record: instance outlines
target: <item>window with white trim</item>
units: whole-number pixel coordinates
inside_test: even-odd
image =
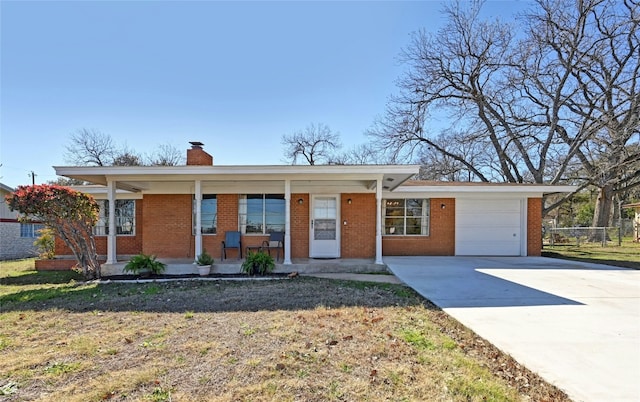
[[[383,201],[384,235],[418,235],[429,236],[430,212],[430,199],[387,199]]]
[[[135,235],[135,200],[131,199],[115,200],[115,215],[116,235]],[[98,236],[107,235],[109,234],[109,200],[98,200],[99,212],[98,222],[94,228],[94,235]]]
[[[214,194],[203,194],[201,202],[201,234],[216,234],[217,222],[217,196]],[[194,235],[196,232],[196,201],[194,195],[192,213],[193,230],[192,231]]]
[[[45,227],[43,224],[27,223],[21,223],[20,226],[20,237],[23,238],[36,238],[40,235],[39,231]]]
[[[248,194],[239,196],[239,220],[241,233],[246,234],[267,234],[273,232],[283,232],[285,229],[285,200],[283,194]]]

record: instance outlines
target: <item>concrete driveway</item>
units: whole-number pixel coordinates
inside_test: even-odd
[[[640,401],[640,271],[597,264],[582,263],[541,257],[385,257],[384,261],[397,277],[476,333],[516,359],[516,360],[566,392],[574,401]]]

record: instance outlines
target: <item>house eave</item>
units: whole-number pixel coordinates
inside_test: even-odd
[[[115,181],[117,188],[133,192],[149,190],[155,182],[193,182],[197,180],[205,182],[257,182],[290,180],[295,181],[335,181],[336,183],[348,181],[359,181],[364,189],[372,190],[380,179],[385,190],[393,190],[419,172],[419,165],[322,165],[318,166],[278,165],[253,165],[231,166],[217,165],[215,166],[136,166],[132,167],[112,166],[105,167],[97,166],[82,167],[76,166],[54,166],[57,175],[81,180],[91,183],[106,186],[109,181]]]
[[[570,193],[577,190],[579,186],[559,185],[537,185],[523,184],[521,185],[509,183],[497,183],[485,184],[480,183],[472,186],[464,184],[428,185],[402,185],[393,192],[400,194],[407,193],[460,194],[477,194],[481,193],[486,194],[503,194],[507,193],[520,194],[531,196],[541,196],[545,194],[562,193]]]

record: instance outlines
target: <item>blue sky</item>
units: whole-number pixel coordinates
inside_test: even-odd
[[[64,155],[70,134],[82,128],[99,130],[110,135],[117,143],[143,153],[152,151],[159,144],[171,144],[186,151],[189,141],[200,140],[214,157],[214,164],[283,164],[281,138],[312,123],[325,123],[340,134],[346,148],[369,141],[363,133],[384,110],[388,97],[396,91],[394,83],[403,70],[396,57],[409,42],[411,33],[423,28],[435,31],[443,22],[440,1],[414,2],[177,2],[163,1],[44,2],[0,1],[0,164],[0,182],[13,187],[31,182],[29,171],[35,171],[37,184],[56,178],[52,165],[66,165]],[[488,2],[486,12],[509,17],[523,2]]]

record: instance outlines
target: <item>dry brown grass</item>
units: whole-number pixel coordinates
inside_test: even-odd
[[[256,401],[407,400],[411,401],[524,400],[566,400],[566,396],[495,349],[409,289],[396,285],[347,282],[311,278],[258,282],[212,282],[188,281],[142,284],[49,284],[5,275],[0,271],[0,386],[5,392],[4,400],[127,401],[133,400],[176,401]]]

